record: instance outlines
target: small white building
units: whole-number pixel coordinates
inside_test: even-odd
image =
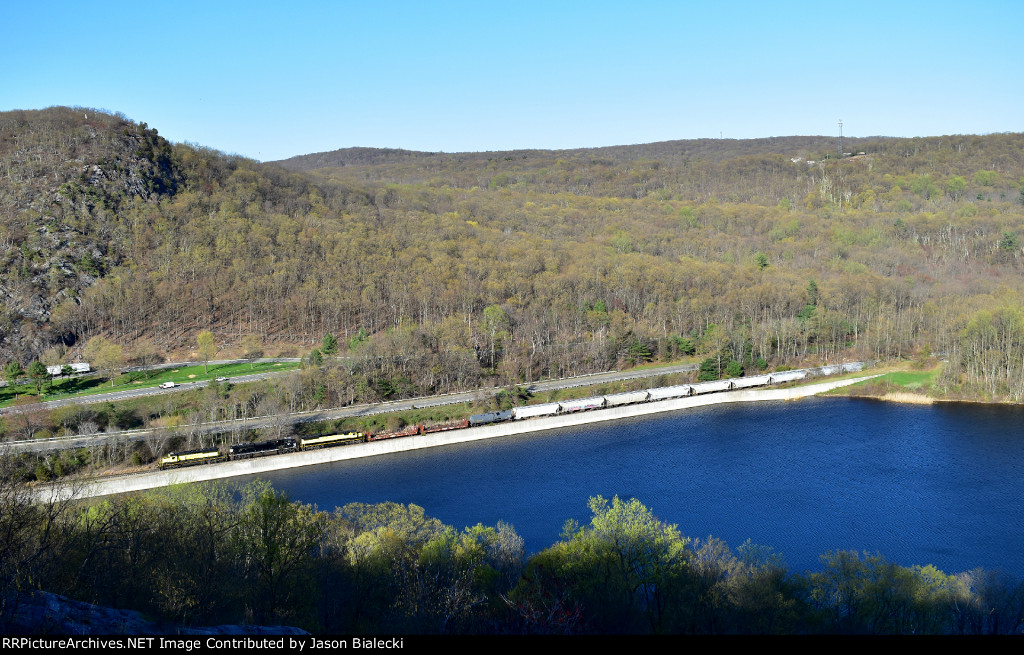
[[[62,370],[64,366],[70,366],[73,375],[74,374],[88,373],[91,369],[89,363],[79,362],[81,363],[73,363],[69,365],[65,364],[61,365],[47,366],[47,372],[53,376],[58,376],[62,375]]]

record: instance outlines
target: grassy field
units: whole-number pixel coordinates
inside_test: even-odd
[[[828,392],[828,395],[882,396],[895,393],[927,395],[933,392],[933,388],[942,369],[941,363],[929,369],[921,370],[914,370],[906,368],[900,368],[887,371],[880,376],[876,378]],[[862,372],[855,375],[863,375]],[[869,371],[873,373],[878,371]]]
[[[888,373],[877,379],[878,382],[883,382],[891,386],[896,386],[909,391],[923,391],[929,389],[934,383],[939,371],[939,366],[933,369],[924,371],[895,371]]]
[[[220,377],[234,377],[252,374],[296,369],[300,366],[298,362],[257,362],[251,366],[247,363],[240,363],[209,365],[205,372],[203,365],[186,366],[177,368],[133,372],[121,375],[114,379],[112,386],[110,379],[94,375],[65,379],[56,379],[43,385],[42,401],[60,400],[66,398],[153,387],[169,381],[180,384],[210,380]],[[7,387],[0,388],[0,407],[12,404],[16,394],[20,396],[37,394],[35,385],[22,383],[13,388]]]

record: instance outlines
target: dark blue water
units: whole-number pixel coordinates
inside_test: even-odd
[[[971,405],[905,406],[866,400],[838,398],[714,407],[277,472],[266,477],[294,498],[329,510],[346,503],[391,501],[423,505],[428,514],[456,527],[509,521],[525,539],[528,552],[537,552],[558,540],[565,520],[589,521],[588,498],[593,495],[635,497],[690,537],[718,536],[735,548],[747,540],[776,549],[793,570],[819,569],[819,555],[836,548],[876,552],[902,565],[932,564],[950,574],[980,566],[1024,576],[1024,408]]]

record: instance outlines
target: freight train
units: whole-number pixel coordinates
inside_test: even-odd
[[[241,460],[256,457],[286,453],[365,441],[367,435],[358,432],[302,438],[297,440],[291,437],[261,442],[233,444],[223,451],[218,447],[211,447],[192,450],[173,452],[160,459],[158,466],[161,469],[213,462]]]
[[[436,425],[416,424],[394,432],[374,433],[353,432],[297,438],[287,438],[255,443],[234,444],[223,451],[215,447],[170,453],[158,462],[161,469],[293,452],[376,441],[399,437],[411,436],[484,425],[505,421],[566,414],[647,402],[653,402],[724,391],[743,389],[802,380],[810,376],[838,374],[863,370],[860,362],[809,369],[792,370],[739,378],[701,382],[605,395],[601,396],[517,407],[511,409],[473,415],[460,421]]]
[[[819,369],[801,369],[747,377],[703,382],[612,394],[594,397],[512,408],[508,410],[473,415],[469,419],[469,425],[476,426],[499,422],[546,416],[562,415],[596,409],[601,409],[647,402],[666,400],[723,391],[735,390],[801,380],[812,374],[821,374]],[[835,367],[834,373],[860,370],[859,365],[844,365]]]
[[[173,452],[160,459],[158,467],[163,469],[215,462],[234,461],[251,458],[374,441],[398,437],[424,434],[468,427],[470,422],[463,420],[445,424],[426,426],[422,424],[414,425],[397,432],[377,433],[350,432],[346,433],[296,438],[285,438],[261,442],[234,444],[223,450],[218,447],[213,447]]]

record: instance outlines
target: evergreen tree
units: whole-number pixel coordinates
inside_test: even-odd
[[[698,381],[712,381],[720,378],[719,363],[718,357],[713,356],[707,358],[701,362],[698,375]]]
[[[324,355],[334,355],[338,350],[338,342],[336,338],[333,334],[328,333],[323,336],[321,351]]]
[[[732,359],[726,367],[724,373],[724,377],[731,378],[742,377],[744,374],[744,369],[741,363]]]

